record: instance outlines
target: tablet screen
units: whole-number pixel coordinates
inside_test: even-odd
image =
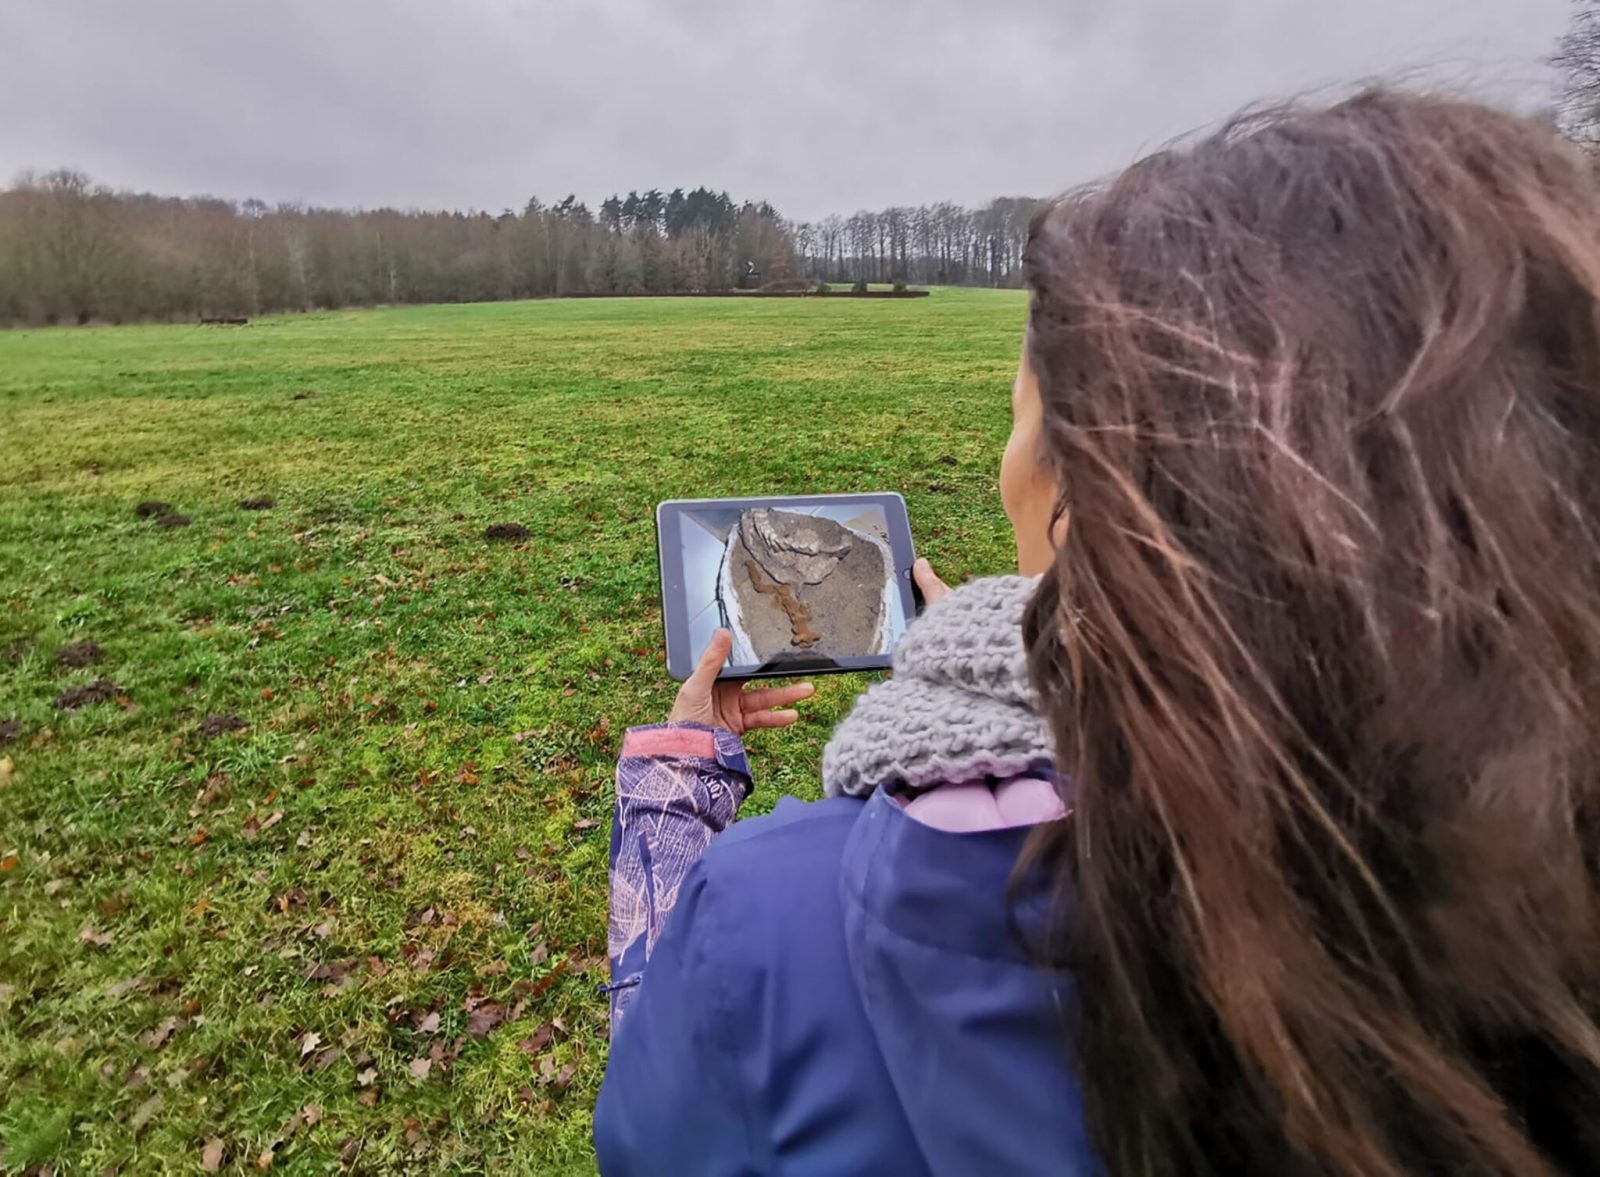
[[[842,495],[781,498],[676,501],[657,508],[669,668],[675,678],[686,678],[718,627],[730,629],[734,648],[724,678],[883,668],[915,610],[909,573],[913,555],[903,499],[896,495]]]

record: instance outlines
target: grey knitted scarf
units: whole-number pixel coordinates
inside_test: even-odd
[[[1014,575],[980,579],[950,591],[914,622],[897,646],[892,657],[893,677],[870,688],[836,729],[823,754],[823,784],[827,795],[865,796],[881,784],[898,783],[914,788],[1016,775],[1052,761],[1052,746],[1029,683],[1021,627],[1023,611],[1039,580]]]

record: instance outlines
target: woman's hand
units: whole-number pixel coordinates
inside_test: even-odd
[[[717,675],[731,653],[732,635],[727,629],[718,629],[692,675],[682,684],[669,717],[669,722],[690,722],[725,728],[738,736],[758,728],[781,728],[795,723],[800,716],[789,705],[811,697],[815,691],[811,683],[804,683],[778,688],[756,688],[747,683],[718,681]]]
[[[919,558],[913,565],[913,577],[920,591],[926,606],[930,606],[951,590],[938,576],[927,559]]]

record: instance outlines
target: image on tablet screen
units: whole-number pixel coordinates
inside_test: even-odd
[[[793,507],[714,507],[685,511],[682,522],[683,583],[688,607],[691,646],[698,657],[719,625],[733,633],[732,667],[752,668],[790,659],[859,657],[888,654],[905,629],[886,520],[882,507],[858,504]]]

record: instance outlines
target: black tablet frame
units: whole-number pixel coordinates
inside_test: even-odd
[[[916,557],[905,500],[899,493],[878,493],[797,495],[663,501],[656,508],[656,518],[663,626],[665,633],[668,671],[673,680],[684,681],[693,670],[699,654],[690,647],[688,611],[683,583],[681,527],[683,511],[710,507],[743,509],[762,506],[785,508],[822,505],[881,507],[887,523],[896,584],[907,624],[916,615],[921,600],[911,575]],[[880,670],[890,667],[890,654],[834,659],[804,655],[770,662],[752,670],[732,671],[726,666],[718,678],[740,680]]]

